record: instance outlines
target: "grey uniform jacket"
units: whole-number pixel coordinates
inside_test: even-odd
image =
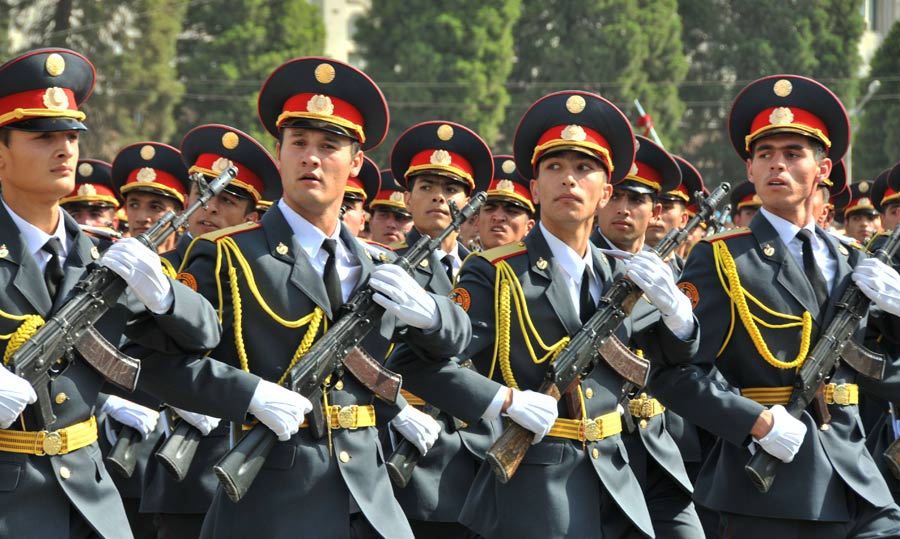
[[[700,350],[688,363],[655,365],[651,373],[657,380],[656,388],[666,403],[687,419],[721,437],[696,480],[695,500],[712,509],[733,513],[806,520],[844,521],[848,519],[847,488],[853,491],[875,507],[891,504],[891,495],[866,447],[864,429],[857,405],[830,405],[831,421],[829,430],[820,430],[808,412],[801,417],[808,428],[804,442],[791,464],[780,464],[774,485],[767,494],[759,493],[743,470],[751,454],[747,447],[751,440],[749,433],[764,406],[712,381],[707,374],[714,365],[729,384],[737,389],[792,386],[795,377],[794,368],[781,369],[769,364],[762,356],[733,308],[717,273],[713,244],[723,241],[732,256],[743,288],[771,311],[798,316],[808,310],[812,318],[811,347],[834,314],[835,305],[850,282],[852,269],[861,257],[861,251],[843,246],[820,228],[816,231],[837,261],[837,270],[828,303],[820,307],[802,269],[762,213],[756,215],[748,229],[738,229],[709,238],[696,245],[687,261],[680,285],[692,298],[701,328]],[[800,328],[772,329],[759,325],[762,338],[776,359],[789,362],[799,355]],[[860,392],[870,391],[882,395],[897,394],[899,379],[895,364],[889,366],[885,379],[880,384],[858,375],[842,363],[830,381],[860,384]],[[785,319],[768,316],[752,302],[751,312],[772,324],[783,324]],[[863,328],[855,338],[862,339]]]
[[[507,485],[500,485],[487,465],[481,466],[462,513],[461,522],[485,537],[589,537],[611,524],[606,519],[629,522],[650,537],[654,534],[641,488],[629,464],[629,457],[619,434],[592,442],[582,442],[561,438],[547,437],[529,449],[520,468]],[[504,382],[500,367],[492,365],[496,339],[495,308],[495,266],[484,257],[492,253],[470,257],[460,273],[454,295],[467,305],[473,328],[472,342],[463,357],[471,357],[482,374],[494,377],[490,385],[469,371],[437,361],[431,367],[420,361],[397,362],[408,389],[468,422],[477,421]],[[562,275],[538,226],[525,239],[516,253],[504,258],[520,282],[533,326],[544,343],[549,345],[575,333],[582,326]],[[615,412],[623,380],[604,363],[596,364],[581,384],[587,418]],[[533,363],[514,314],[510,342],[510,366],[520,389],[536,389],[541,384],[548,365]],[[669,354],[690,356],[694,343],[679,340],[661,325],[652,325],[635,341],[650,354],[658,354],[663,347]],[[606,289],[615,277],[605,256],[592,246],[593,268]],[[627,343],[632,327],[627,319],[618,333]],[[563,401],[559,409],[560,418],[572,417]]]
[[[74,506],[101,537],[118,538],[131,536],[119,495],[104,466],[97,442],[64,455],[42,456],[0,452],[0,537],[67,537],[70,511]],[[0,258],[0,311],[8,315],[37,314],[47,319],[64,300],[99,255],[94,244],[68,215],[64,216],[70,246],[64,267],[64,277],[55,304],[51,304],[40,270],[8,213],[0,206],[0,244],[5,255]],[[163,315],[152,315],[127,295],[97,324],[126,325],[125,334],[141,344],[144,350],[165,350],[171,353],[203,350],[216,344],[221,334],[214,311],[204,299],[179,283],[173,281],[174,303],[171,311]],[[77,357],[49,385],[57,420],[53,427],[61,428],[87,420],[93,413],[104,378]],[[162,373],[177,372],[178,360],[170,358],[165,361],[144,361],[139,387],[149,391],[154,384],[145,385],[144,377],[162,379]],[[183,385],[184,378],[170,381],[169,394],[186,398],[196,386]],[[30,405],[23,414],[25,429],[38,430],[36,405]],[[16,330],[21,322],[4,317],[0,318],[0,334],[8,334]],[[10,429],[22,430],[22,424],[18,421]],[[4,350],[9,341],[0,341]]]
[[[316,441],[304,427],[291,440],[276,444],[257,479],[239,505],[232,504],[219,488],[204,522],[204,536],[216,537],[277,536],[285,530],[307,528],[318,537],[347,537],[351,498],[379,534],[388,537],[411,537],[411,531],[393,495],[375,428],[333,429],[330,447],[328,436]],[[223,340],[210,356],[236,366],[242,365],[236,347],[235,298],[240,302],[241,333],[249,370],[267,380],[278,381],[286,371],[308,327],[290,328],[269,316],[247,285],[247,274],[236,261],[237,275],[229,279],[224,255],[216,251],[232,240],[251,271],[259,296],[270,310],[285,321],[297,321],[311,314],[318,305],[328,318],[333,316],[322,280],[294,238],[291,229],[278,207],[272,206],[258,225],[236,227],[216,241],[209,237],[198,238],[191,247],[181,278],[195,282],[200,292],[222,310]],[[421,331],[409,328],[401,332],[405,340],[428,342],[437,349],[455,354],[469,341],[471,330],[464,313],[449,300],[437,298],[442,325],[436,333],[425,336]],[[332,377],[327,393],[328,405],[372,405],[374,396],[350,375]],[[360,284],[364,283],[375,267],[363,248],[342,226],[340,240],[361,263]],[[385,357],[382,351],[369,350],[375,358]],[[221,273],[216,274],[216,263],[222,257]],[[238,285],[238,297],[232,294],[230,285]]]

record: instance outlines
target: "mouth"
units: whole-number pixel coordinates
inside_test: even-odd
[[[216,230],[218,230],[220,227],[216,224],[209,221],[201,221],[196,224],[201,227]]]
[[[506,233],[506,227],[502,226],[493,226],[495,227],[491,227],[489,231],[494,234],[502,234]]]
[[[428,210],[426,213],[430,215],[443,216],[449,216],[449,211],[446,210],[442,208],[435,208]]]
[[[555,198],[555,202],[570,203],[576,203],[580,204],[583,203],[583,199],[576,195],[571,193],[567,193],[559,196]]]
[[[308,172],[299,177],[297,181],[304,182],[308,182],[321,183],[322,180],[313,172]]]
[[[51,169],[52,174],[63,175],[70,175],[74,172],[74,168],[68,165],[60,165],[55,167]]]
[[[632,224],[626,221],[616,220],[611,223],[611,226],[618,229],[627,229],[634,228]]]

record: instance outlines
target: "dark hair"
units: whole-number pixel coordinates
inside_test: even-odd
[[[0,129],[0,143],[1,143],[7,146],[9,145],[9,141],[11,134],[11,129],[5,127]]]

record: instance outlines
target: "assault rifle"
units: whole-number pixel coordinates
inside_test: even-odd
[[[837,304],[837,311],[798,371],[790,398],[785,407],[790,414],[798,419],[811,404],[818,404],[812,409],[821,426],[830,422],[830,415],[823,397],[824,385],[841,359],[862,375],[875,379],[882,379],[884,372],[884,358],[852,340],[861,320],[867,315],[871,300],[851,281]],[[768,492],[774,481],[780,460],[764,451],[758,450],[744,468],[756,488],[763,493]],[[900,225],[898,225],[884,245],[873,256],[888,265],[900,246]]]
[[[547,370],[544,381],[538,390],[558,400],[571,387],[580,382],[580,378],[598,358],[603,360],[625,380],[627,387],[645,387],[649,370],[649,362],[633,353],[613,334],[643,294],[642,290],[624,275],[615,280],[600,300],[597,311],[571,339]],[[511,421],[506,421],[503,433],[487,452],[486,459],[501,483],[506,483],[514,474],[531,445],[534,436],[532,432]],[[692,229],[711,217],[730,189],[730,185],[724,181],[706,198],[698,192],[699,211],[682,230],[672,229],[653,250],[662,258],[667,257],[688,235]]]
[[[127,287],[127,283],[108,267],[98,266],[75,286],[72,293],[55,314],[10,357],[15,373],[28,381],[37,393],[41,429],[49,429],[56,421],[49,393],[49,384],[61,359],[72,357],[72,348],[79,352],[86,362],[111,382],[131,392],[135,389],[140,370],[140,362],[121,353],[94,328],[93,324],[114,305]],[[187,222],[188,216],[224,188],[236,176],[237,168],[230,167],[208,185],[204,180],[200,199],[179,216],[170,210],[151,229],[138,236],[138,240],[154,251],[170,235]]]
[[[322,407],[322,384],[329,375],[345,368],[370,390],[389,403],[395,402],[401,386],[400,377],[386,368],[356,345],[380,322],[384,309],[373,300],[374,289],[367,285],[359,288],[343,307],[342,314],[332,326],[288,372],[286,387],[308,398],[315,406],[309,415],[310,433],[314,438],[322,438],[330,426],[326,420],[326,411]],[[248,490],[278,438],[264,425],[256,424],[214,468],[216,475],[231,501],[238,502]],[[402,256],[392,262],[411,274],[416,266],[438,248],[446,237],[459,229],[460,225],[476,213],[486,199],[486,193],[480,192],[473,196],[471,202],[457,212],[451,205],[452,223],[434,239],[424,235]]]

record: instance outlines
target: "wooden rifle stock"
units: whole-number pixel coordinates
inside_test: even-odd
[[[600,300],[600,305],[597,311],[572,338],[548,369],[544,381],[538,391],[559,400],[562,393],[572,385],[594,360],[602,359],[629,384],[639,387],[646,385],[649,368],[648,361],[637,356],[615,337],[614,333],[643,294],[642,290],[625,276],[616,279]],[[486,459],[500,482],[505,483],[512,477],[530,447],[534,434],[523,427],[511,421],[506,421],[503,433],[487,452]],[[661,258],[666,258],[687,236],[693,228],[714,215],[716,208],[725,198],[731,185],[724,181],[705,199],[701,192],[697,195],[699,211],[682,230],[673,229],[658,243],[654,250]]]

